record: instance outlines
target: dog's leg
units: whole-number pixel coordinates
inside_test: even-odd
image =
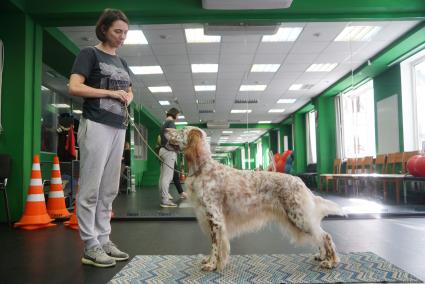
[[[314,234],[316,240],[319,245],[319,254],[314,259],[320,261],[320,266],[324,268],[332,268],[336,267],[340,260],[336,252],[335,244],[334,243],[330,234],[326,232],[321,228],[319,228],[318,233]]]
[[[202,270],[207,271],[212,271],[218,269],[223,269],[227,262],[228,257],[230,248],[229,242],[226,235],[222,215],[217,212],[212,213],[207,211],[206,215],[207,221],[209,225],[210,235],[212,243],[211,255],[204,259],[202,263]]]

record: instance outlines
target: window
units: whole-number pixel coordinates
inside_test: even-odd
[[[402,100],[403,114],[403,131],[404,151],[412,151],[421,149],[425,139],[425,113],[422,108],[425,104],[425,50],[424,50],[412,56],[401,63]]]
[[[317,112],[315,111],[311,111],[306,114],[306,123],[307,151],[307,164],[312,164],[317,163],[316,142],[316,118]]]
[[[145,143],[142,139],[139,134],[135,129],[134,132],[134,158],[136,159],[147,160],[147,147]],[[148,133],[148,131],[146,127],[139,123],[136,123],[136,126],[142,135],[144,140],[147,141]]]
[[[338,96],[337,106],[341,109],[337,112],[338,114],[339,124],[337,129],[340,129],[339,135],[340,143],[337,143],[341,146],[340,152],[343,159],[355,157],[372,156],[376,155],[375,136],[375,125],[374,102],[373,80],[357,88],[349,91]]]
[[[262,155],[262,142],[260,141],[255,145],[257,145],[256,158],[255,163],[256,161],[256,168],[259,168],[261,164],[262,167],[263,166]]]
[[[246,163],[245,158],[245,150],[243,146],[241,149],[241,155],[242,169],[245,169],[246,168],[245,161]]]

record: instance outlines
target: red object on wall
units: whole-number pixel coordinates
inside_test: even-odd
[[[279,160],[276,165],[276,172],[284,173],[285,171],[285,161],[281,160]]]
[[[280,153],[275,153],[274,156],[274,160],[276,164],[277,164],[280,159],[281,158]]]
[[[425,177],[425,155],[415,155],[408,160],[407,165],[408,170],[411,175],[419,177]]]

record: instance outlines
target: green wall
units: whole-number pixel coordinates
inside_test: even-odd
[[[317,172],[332,172],[333,161],[336,157],[336,126],[335,103],[335,97],[320,97],[315,100],[314,101],[316,109],[318,113],[318,117],[316,137],[317,149]]]
[[[374,94],[375,122],[376,151],[379,153],[378,136],[378,130],[377,103],[380,101],[393,95],[397,95],[398,109],[398,119],[399,139],[399,143],[400,147],[398,151],[404,151],[403,134],[403,121],[402,100],[401,73],[400,64],[396,64],[373,79]]]
[[[13,220],[20,218],[27,194],[33,154],[39,154],[40,146],[41,84],[42,28],[27,16],[19,12],[11,12],[9,13],[0,13],[0,37],[4,44],[4,62],[2,96],[2,119],[3,131],[0,135],[0,153],[6,153],[12,155],[12,170],[8,185],[9,201]],[[3,202],[0,202],[0,220],[5,220]]]
[[[300,173],[305,171],[306,167],[306,159],[307,161],[306,152],[306,142],[305,119],[305,112],[300,112],[302,113],[297,113],[293,116],[294,120],[294,141],[295,145],[293,148],[294,154],[294,166],[293,168],[295,173]]]
[[[269,162],[268,153],[270,149],[271,139],[270,139],[271,137],[269,133],[267,133],[261,137],[262,149],[262,163],[263,169],[267,169]]]

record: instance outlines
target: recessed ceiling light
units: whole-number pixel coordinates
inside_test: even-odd
[[[206,36],[204,33],[204,29],[202,28],[193,28],[191,29],[185,29],[185,33],[187,42],[190,43],[203,43],[220,42],[221,40],[221,36]]]
[[[175,122],[175,125],[186,125],[189,123],[185,122]]]
[[[275,72],[279,69],[280,65],[281,64],[253,64],[251,70],[251,72]]]
[[[196,91],[200,92],[201,91],[215,91],[216,89],[216,85],[196,85],[194,86],[195,90]]]
[[[183,115],[178,115],[178,119],[184,119],[186,117]]]
[[[301,84],[292,84],[289,89],[289,90],[294,91],[299,90],[301,89],[303,85]]]
[[[297,39],[303,28],[301,27],[282,27],[278,29],[278,31],[273,35],[264,35],[262,38],[262,42],[277,42],[294,41]]]
[[[41,88],[42,91],[50,91],[50,89],[42,85]]]
[[[258,121],[259,124],[267,124],[271,123],[271,121]]]
[[[241,85],[239,91],[264,91],[266,89],[267,85]]]
[[[224,134],[229,134],[233,133],[233,131],[225,130],[221,132]]]
[[[58,108],[70,108],[70,105],[66,104],[51,104],[53,107]]]
[[[291,104],[295,103],[296,99],[280,99],[276,102],[279,104]]]
[[[76,114],[82,114],[82,111],[77,109],[74,109],[72,112]]]
[[[124,44],[148,44],[147,40],[146,39],[142,30],[129,30],[127,33],[126,39],[124,42]]]
[[[321,64],[313,64],[305,71],[308,72],[329,72],[333,70],[338,64],[336,63],[325,63]]]
[[[170,86],[157,86],[155,87],[149,87],[147,88],[151,91],[150,92],[155,93],[159,93],[166,92],[164,93],[171,92],[172,92],[172,90]]]
[[[166,100],[162,101],[159,101],[159,104],[164,106],[165,105],[170,105],[170,102]]]
[[[250,113],[253,111],[249,109],[242,110],[234,109],[235,110],[231,110],[231,113],[235,114],[246,113]]]
[[[218,64],[191,64],[191,67],[192,73],[217,73],[218,71]]]
[[[163,70],[162,70],[161,66],[130,66],[131,71],[136,75],[155,74],[163,74]]]
[[[271,109],[267,112],[272,113],[282,113],[286,110],[284,109]]]
[[[351,26],[344,28],[344,30],[336,37],[334,41],[367,41],[371,39],[381,28],[382,27],[376,26]]]

